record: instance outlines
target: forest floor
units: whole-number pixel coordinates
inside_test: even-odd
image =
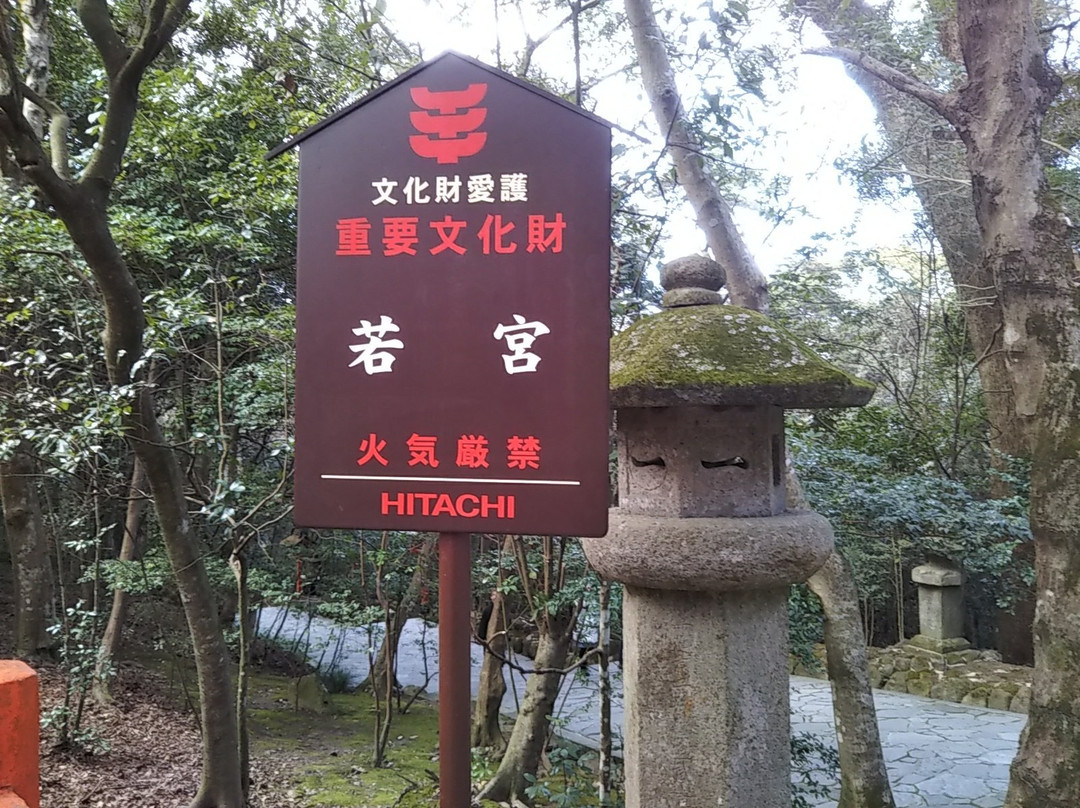
[[[254,808],[400,808],[435,805],[434,778],[437,768],[437,711],[434,705],[418,699],[404,715],[394,714],[385,768],[372,768],[375,702],[367,693],[326,694],[313,709],[297,705],[297,679],[278,672],[258,671],[252,678],[249,722],[252,746],[252,779],[250,805]],[[198,724],[187,702],[186,686],[175,674],[182,669],[175,665],[169,674],[134,663],[123,663],[113,686],[114,703],[104,707],[87,700],[81,724],[85,736],[79,745],[66,749],[57,745],[58,732],[47,724],[42,737],[42,808],[179,808],[187,804],[197,789],[201,768]],[[64,703],[64,679],[55,667],[40,665],[43,716]]]

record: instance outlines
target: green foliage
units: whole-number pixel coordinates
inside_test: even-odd
[[[336,694],[349,692],[351,683],[351,677],[350,672],[336,664],[319,672],[319,678],[327,692],[331,694]]]
[[[819,433],[806,432],[791,439],[796,468],[810,504],[832,522],[839,545],[853,566],[862,598],[871,606],[888,615],[895,613],[898,599],[903,598],[912,567],[934,557],[948,558],[964,567],[973,596],[996,606],[1007,603],[1016,580],[1014,550],[1019,543],[1030,540],[1025,501],[1019,496],[995,500],[981,498],[960,482],[924,472],[895,471],[885,459],[854,449],[838,447]]]
[[[583,752],[577,752],[565,746],[555,746],[548,751],[549,769],[542,778],[526,773],[525,778],[529,784],[525,789],[525,795],[531,800],[542,800],[544,805],[548,805],[554,808],[576,808],[580,806],[597,805],[593,772],[589,764],[595,757],[595,753],[590,750]]]
[[[48,628],[49,632],[60,638],[60,660],[65,676],[65,699],[41,717],[42,728],[57,732],[57,746],[91,754],[108,752],[108,746],[94,729],[83,725],[85,700],[93,682],[97,660],[99,615],[81,601],[65,610],[64,619]]]
[[[117,559],[106,559],[100,563],[101,577],[109,590],[120,589],[131,594],[147,594],[160,591],[170,579],[171,573],[167,559],[161,547],[154,547],[138,561],[124,561]]]
[[[791,757],[794,776],[792,783],[792,808],[811,808],[830,796],[830,792],[839,779],[839,755],[835,747],[828,745],[815,735],[808,733],[793,733],[791,737]]]
[[[797,584],[792,587],[789,593],[788,604],[790,652],[807,670],[816,670],[820,668],[820,662],[813,652],[815,644],[824,642],[824,616],[820,601],[809,590],[805,584]]]

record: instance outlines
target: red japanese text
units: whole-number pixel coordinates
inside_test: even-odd
[[[460,255],[471,253],[483,255],[508,255],[517,252],[520,245],[529,253],[562,254],[567,223],[560,211],[549,217],[539,214],[529,215],[522,220],[500,214],[489,214],[480,222],[453,218],[449,215],[425,221],[416,216],[389,216],[372,222],[363,217],[339,219],[336,224],[338,236],[335,255],[346,257],[365,257],[373,255],[371,232],[374,227],[381,231],[381,255],[388,257],[399,256],[416,256],[420,250],[432,255],[450,252]]]

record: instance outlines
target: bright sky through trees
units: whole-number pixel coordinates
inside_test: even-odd
[[[766,180],[780,173],[791,179],[788,188],[774,198],[756,201],[784,214],[780,223],[756,212],[749,188],[745,198],[736,198],[736,219],[765,273],[798,259],[798,251],[814,243],[815,234],[825,234],[823,259],[837,262],[846,250],[854,248],[897,248],[912,228],[912,209],[861,200],[850,178],[839,173],[834,161],[857,150],[863,140],[876,140],[873,108],[835,60],[806,55],[793,59],[794,68],[782,88],[766,84],[767,107],[752,99],[748,106],[752,125],[765,129],[758,146],[738,149],[733,159]],[[452,3],[399,0],[387,9],[391,27],[420,44],[427,59],[449,48],[492,64],[496,61],[496,43],[499,39],[504,63],[525,45],[524,31],[537,40],[568,14],[562,3],[544,15],[525,2],[519,13],[503,9],[496,28],[491,4],[455,7]],[[620,74],[606,79],[588,94],[596,112],[624,129],[649,139],[649,145],[616,130],[613,142],[627,145],[629,159],[641,167],[655,160],[661,143],[640,84]],[[772,8],[751,10],[754,25],[745,43],[769,43],[797,54],[799,48],[827,44],[817,31],[804,30],[802,46]],[[536,50],[534,64],[547,74],[572,87],[574,79],[570,25],[566,25]],[[668,224],[665,248],[668,257],[704,250],[704,238],[697,229],[689,206],[684,203]],[[692,108],[702,105],[704,80],[683,74],[678,77],[685,104]],[[608,72],[620,66],[617,46],[600,55],[612,62],[595,72]],[[586,58],[595,60],[597,48],[586,42]]]

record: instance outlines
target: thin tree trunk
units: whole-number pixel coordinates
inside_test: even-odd
[[[102,639],[94,676],[94,698],[100,704],[109,703],[111,699],[108,682],[112,663],[118,654],[122,638],[123,625],[126,617],[128,594],[121,586],[114,590],[110,615]],[[140,554],[139,534],[148,499],[144,493],[147,483],[146,475],[141,462],[136,457],[134,461],[124,524],[124,533],[118,560],[128,562],[137,560]]]
[[[31,658],[48,648],[47,620],[52,599],[52,585],[47,538],[44,533],[41,509],[35,487],[35,467],[27,445],[23,444],[16,449],[10,460],[0,462],[0,502],[3,508],[5,528],[14,572],[16,617],[15,652],[18,657]]]
[[[767,313],[768,297],[765,279],[737,230],[730,207],[719,191],[707,165],[706,152],[691,130],[688,117],[681,100],[665,47],[663,34],[657,23],[651,0],[625,0],[625,6],[646,90],[661,133],[665,137],[676,171],[677,180],[695,210],[698,225],[704,234],[714,258],[727,272],[727,286],[733,303]]]
[[[520,710],[499,767],[492,779],[484,786],[478,798],[499,802],[525,798],[525,788],[531,784],[525,775],[536,776],[548,736],[550,719],[564,674],[534,672],[529,677]],[[576,620],[571,610],[566,609],[539,621],[540,635],[534,664],[537,669],[561,669],[566,663]]]
[[[895,804],[884,760],[869,673],[866,637],[861,617],[859,593],[849,564],[841,553],[834,550],[825,563],[807,582],[808,587],[820,601],[825,615],[825,638],[828,676],[832,693],[834,722],[840,759],[841,787],[837,808],[894,808]],[[788,454],[786,479],[789,507],[802,509],[809,508]]]
[[[840,553],[833,552],[823,567],[808,580],[808,586],[821,601],[825,615],[825,642],[827,650],[827,670],[832,690],[834,719],[841,766],[841,790],[837,808],[891,808],[895,806],[884,762],[868,670],[866,643],[863,633],[854,579],[846,561]]]
[[[600,582],[598,597],[599,618],[598,623],[599,669],[600,723],[600,734],[598,772],[598,801],[601,806],[611,805],[613,728],[611,717],[612,697],[611,679],[609,670],[611,641],[610,624],[610,604],[611,582],[605,579]]]
[[[238,667],[236,689],[236,728],[237,732],[241,787],[245,803],[248,799],[250,787],[250,753],[247,711],[251,639],[253,631],[250,592],[248,584],[248,562],[245,548],[231,554],[230,565],[236,580],[239,616]]]
[[[203,751],[202,783],[190,808],[240,808],[243,804],[238,738],[235,721],[228,718],[235,715],[235,705],[229,671],[228,654],[218,617],[215,599],[202,563],[198,546],[190,531],[179,466],[173,453],[167,446],[154,412],[150,392],[144,389],[136,395],[132,418],[136,420],[133,442],[137,453],[145,466],[166,548],[182,600],[191,638],[199,688]]]
[[[370,678],[370,683],[379,698],[390,700],[392,696],[392,691],[397,689],[396,677],[392,667],[388,668],[388,658],[396,659],[399,641],[407,620],[415,614],[425,583],[428,579],[435,546],[435,539],[429,538],[422,541],[417,557],[416,566],[407,588],[388,622],[388,628],[377,654]]]
[[[506,742],[500,727],[500,713],[502,701],[507,689],[503,673],[503,662],[508,646],[506,634],[505,604],[503,595],[496,589],[491,592],[491,613],[487,624],[484,638],[486,642],[472,722],[472,746],[489,748],[499,753],[505,748]]]

